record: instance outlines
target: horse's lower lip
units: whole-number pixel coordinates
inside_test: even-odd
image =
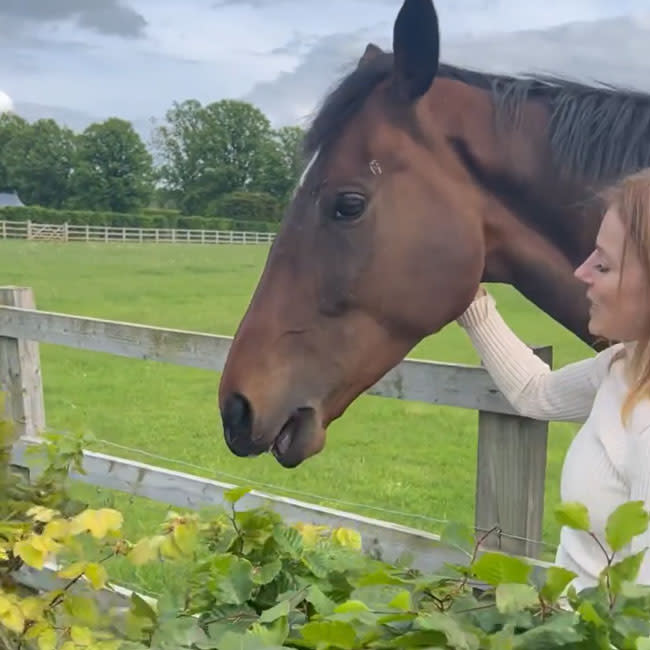
[[[275,458],[279,460],[279,458],[286,454],[290,447],[292,442],[292,436],[294,432],[295,424],[295,417],[292,415],[282,428],[280,432],[273,442],[269,451],[273,454]]]
[[[309,454],[308,450],[314,433],[316,415],[314,409],[306,406],[295,410],[282,427],[270,446],[269,450],[280,464],[286,468],[293,468],[300,464]]]

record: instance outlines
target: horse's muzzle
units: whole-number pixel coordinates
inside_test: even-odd
[[[221,414],[226,444],[232,453],[240,457],[256,456],[268,451],[272,453],[278,462],[286,468],[296,467],[308,457],[317,453],[323,448],[326,434],[317,410],[311,407],[301,407],[294,410],[279,428],[275,428],[268,431],[254,431],[254,410],[249,400],[239,393],[232,393],[224,402]]]

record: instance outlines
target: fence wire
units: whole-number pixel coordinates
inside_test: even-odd
[[[223,478],[238,485],[246,485],[255,488],[261,488],[279,496],[283,493],[297,497],[304,501],[335,504],[343,508],[349,508],[356,511],[363,510],[376,512],[384,516],[396,516],[415,521],[423,521],[434,524],[445,525],[452,523],[450,520],[433,517],[428,515],[387,508],[313,493],[264,482],[235,474],[178,459],[170,458],[162,455],[103,439],[96,439],[99,444],[132,454],[138,454],[149,459],[182,467],[210,476]],[[540,548],[555,552],[558,546],[539,539],[533,539],[508,533],[495,524],[494,528],[473,528],[478,533],[493,533],[499,540],[506,539],[533,544]],[[57,431],[61,435],[70,435],[69,432]]]

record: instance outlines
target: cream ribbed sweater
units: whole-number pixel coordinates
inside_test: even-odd
[[[608,515],[624,501],[641,500],[650,508],[650,403],[644,401],[636,407],[626,427],[621,424],[620,410],[628,388],[623,375],[624,360],[618,361],[609,369],[610,359],[623,345],[617,344],[594,356],[553,371],[516,337],[498,313],[493,297],[488,294],[475,300],[457,321],[465,329],[493,380],[518,413],[535,419],[585,422],[568,449],[561,475],[561,501],[566,502],[580,501],[588,508],[593,531],[611,553],[605,541],[605,526]],[[563,527],[555,563],[573,571],[578,575],[573,584],[578,590],[596,583],[605,561],[602,551],[588,534]],[[628,547],[618,554],[618,558],[650,547],[650,533],[636,537]],[[637,582],[650,584],[650,552],[648,550]]]

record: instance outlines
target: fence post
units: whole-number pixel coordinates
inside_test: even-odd
[[[479,411],[475,515],[475,525],[479,537],[497,526],[505,535],[491,534],[485,541],[484,547],[502,550],[506,553],[538,558],[542,549],[541,543],[544,508],[544,498],[548,429],[548,422],[512,415],[499,414]],[[534,348],[534,352],[548,364],[552,365],[552,346]]]
[[[0,336],[0,391],[5,394],[5,416],[15,423],[18,435],[22,438],[37,439],[45,428],[45,414],[39,348],[36,342]],[[32,309],[36,309],[32,288],[10,287],[0,287],[0,305]]]
[[[1,233],[2,233],[1,236],[3,240],[7,238],[6,225],[6,221],[4,220],[1,221],[2,226]]]

